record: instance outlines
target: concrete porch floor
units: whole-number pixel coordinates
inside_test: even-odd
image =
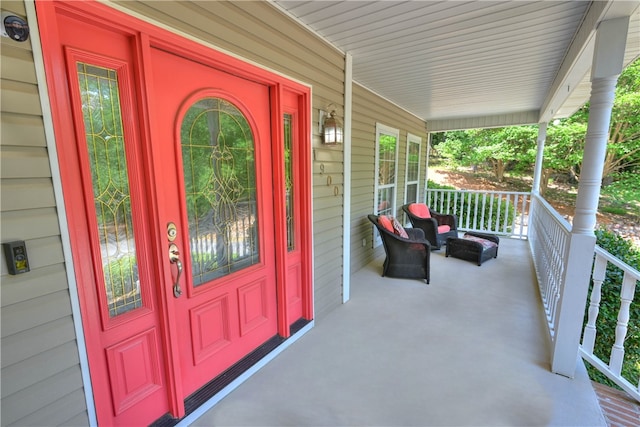
[[[501,238],[499,255],[480,267],[470,262],[444,257],[444,249],[431,253],[431,285],[417,280],[380,277],[383,258],[378,259],[352,276],[350,301],[317,321],[314,328],[190,425],[197,426],[510,426],[607,426],[597,399],[581,360],[574,380],[551,373],[549,361],[550,347],[527,242]]]

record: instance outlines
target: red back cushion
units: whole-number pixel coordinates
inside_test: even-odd
[[[389,232],[394,233],[394,229],[391,220],[385,215],[380,215],[378,219],[378,223]]]
[[[429,209],[425,204],[421,203],[414,203],[410,205],[409,206],[409,211],[414,215],[421,218],[431,218],[431,217]]]

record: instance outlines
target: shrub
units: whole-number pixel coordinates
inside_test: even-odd
[[[609,265],[602,285],[600,309],[596,323],[597,337],[593,353],[608,364],[610,357],[611,350],[615,342],[615,333],[617,322],[617,318],[621,303],[620,297],[623,278],[623,272],[617,267]],[[625,356],[622,369],[622,375],[633,384],[637,382],[640,377],[640,285],[636,285],[635,297],[630,306],[630,315],[625,343]],[[601,228],[595,232],[598,245],[633,268],[640,269],[640,252],[628,241],[611,231]],[[589,365],[587,369],[592,380],[618,388],[597,370]],[[585,313],[585,326],[588,319],[588,303]]]

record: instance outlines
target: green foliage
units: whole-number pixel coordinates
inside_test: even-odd
[[[461,166],[490,167],[498,181],[502,181],[504,173],[530,171],[535,161],[537,134],[537,126],[520,126],[496,129],[477,129],[433,134],[432,142],[435,152],[445,160],[448,167],[455,169]],[[618,80],[612,113],[607,152],[603,169],[603,184],[618,180],[625,172],[640,175],[640,58],[624,70]],[[545,141],[542,189],[544,190],[549,179],[554,175],[563,175],[579,180],[589,113],[588,103],[571,117],[549,124]]]
[[[437,183],[431,180],[428,180],[427,185],[427,189],[436,189],[451,190],[455,190],[456,188],[452,186]]]
[[[496,129],[478,129],[463,131],[446,132],[436,139],[438,152],[447,162],[448,166],[469,166],[490,165],[497,178],[501,181],[503,172],[507,169],[521,171],[529,169],[535,158],[535,147],[537,135],[537,127],[529,126],[521,126]]]
[[[617,215],[624,215],[628,212],[627,211],[624,207],[612,206],[605,206],[599,209],[599,211],[603,213],[609,213]]]
[[[613,184],[601,188],[601,195],[600,210],[606,213],[607,205],[611,205],[617,208],[624,210],[624,214],[640,218],[640,174],[628,172],[624,172],[615,174]]]
[[[602,285],[600,309],[596,324],[597,336],[594,350],[594,354],[605,362],[609,361],[611,350],[615,342],[615,334],[618,313],[622,304],[620,299],[623,276],[622,270],[610,264],[607,269],[605,280]],[[640,378],[640,285],[636,285],[635,297],[630,306],[630,318],[628,324],[628,329],[625,341],[625,357],[622,371],[622,375],[633,384],[638,382]],[[640,251],[629,242],[618,235],[605,229],[600,229],[596,231],[597,244],[601,247],[633,268],[640,270]],[[605,376],[595,369],[589,366],[588,370],[592,379],[599,382],[614,386]],[[585,326],[588,319],[588,306],[585,315]]]

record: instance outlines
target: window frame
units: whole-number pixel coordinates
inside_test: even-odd
[[[415,198],[415,202],[420,202],[420,179],[422,152],[422,138],[416,135],[407,132],[406,156],[405,163],[405,179],[403,205],[414,201],[408,201],[408,189],[409,185],[416,185]],[[417,176],[415,180],[409,180],[410,148],[412,144],[418,144],[418,159],[416,163],[417,167]],[[405,224],[408,224],[408,222],[405,217]]]
[[[379,193],[381,189],[391,189],[392,193],[391,200],[391,211],[395,217],[397,213],[397,200],[398,172],[398,157],[400,141],[400,130],[380,123],[376,123],[375,153],[374,180],[374,201],[373,210],[374,214],[378,215],[380,202],[379,197]],[[396,140],[394,154],[394,163],[393,184],[379,185],[380,161],[380,135],[395,137]],[[374,247],[378,247],[383,243],[376,230],[374,234]],[[389,209],[385,209],[387,212]]]

